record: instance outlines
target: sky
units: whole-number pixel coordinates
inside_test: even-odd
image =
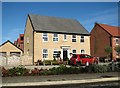
[[[106,24],[114,26],[118,26],[118,3],[116,2],[3,2],[2,5],[2,43],[3,43],[8,40],[9,40],[13,42],[19,37],[19,34],[23,34],[24,33],[26,21],[28,14],[35,14],[49,16],[59,17],[66,18],[75,19],[79,21],[84,27],[88,32],[90,32],[94,26],[95,21],[96,22],[99,23]]]

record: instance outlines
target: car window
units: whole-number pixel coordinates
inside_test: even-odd
[[[91,58],[91,56],[87,55],[85,55],[85,58]]]
[[[78,57],[82,58],[85,58],[85,55],[81,55]]]
[[[74,54],[72,57],[73,58],[77,58],[77,55]]]
[[[91,56],[87,55],[79,55],[80,58],[91,58]]]

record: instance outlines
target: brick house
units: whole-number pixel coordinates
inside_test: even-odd
[[[14,41],[14,45],[15,45],[21,49],[23,50],[24,47],[23,43],[24,45],[24,34],[20,34],[19,37],[18,39],[17,37],[17,41]]]
[[[120,45],[120,29],[118,27],[112,26],[111,26],[104,24],[95,23],[95,24],[90,34],[91,34],[90,40],[90,44],[91,54],[92,56],[105,57],[108,55],[105,53],[105,47],[107,46],[111,46],[112,48],[111,58],[115,60],[117,59],[115,58],[120,59],[120,57],[116,51],[114,49],[116,45]]]
[[[24,54],[27,55],[32,56],[33,58],[33,63],[32,61],[33,65],[38,59],[43,61],[44,60],[51,60],[58,55],[59,52],[60,54],[61,59],[66,60],[66,58],[70,58],[71,53],[83,53],[90,54],[90,35],[88,31],[76,20],[63,18],[53,17],[37,15],[29,14],[27,20],[24,35]]]

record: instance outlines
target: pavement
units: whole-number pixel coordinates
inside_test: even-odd
[[[13,86],[11,87],[16,86],[37,86],[52,85],[56,85],[71,84],[90,83],[99,82],[114,81],[120,81],[120,73],[116,72],[110,72],[106,73],[94,73],[78,74],[62,75],[56,75],[40,76],[24,76],[8,77],[2,77],[2,86],[4,87]]]

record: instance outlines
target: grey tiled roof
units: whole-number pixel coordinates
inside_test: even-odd
[[[45,16],[37,15],[29,14],[29,16],[33,25],[35,31],[39,31],[42,32],[40,31],[49,32],[53,32],[64,33],[68,33],[83,34],[89,34],[89,33],[77,20],[69,19],[61,18],[53,17]]]

